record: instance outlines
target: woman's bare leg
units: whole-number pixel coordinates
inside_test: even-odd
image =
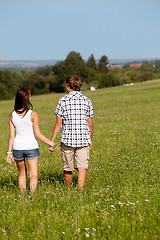
[[[31,159],[27,160],[28,165],[29,169],[30,185],[30,189],[32,193],[34,192],[37,186],[38,182],[38,158],[34,159]]]
[[[26,167],[25,160],[20,160],[22,161],[15,160],[16,162],[19,174],[18,182],[20,190],[20,192],[24,192],[22,191],[26,190],[26,183],[27,171]]]

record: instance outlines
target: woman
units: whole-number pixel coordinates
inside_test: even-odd
[[[31,97],[29,89],[22,88],[17,91],[15,102],[14,110],[11,114],[9,120],[10,135],[9,137],[7,163],[12,164],[14,158],[16,162],[18,168],[19,176],[19,180],[18,180],[20,191],[23,192],[26,188],[26,181],[27,171],[25,162],[25,158],[27,159],[27,163],[29,168],[30,184],[30,189],[32,193],[35,190],[38,182],[38,169],[39,149],[36,137],[47,144],[51,146],[55,145],[53,141],[52,142],[43,135],[40,131],[39,125],[38,114],[29,109],[33,107],[30,101]],[[12,153],[12,146],[13,148],[13,156]],[[16,138],[15,135],[15,129],[16,131]]]

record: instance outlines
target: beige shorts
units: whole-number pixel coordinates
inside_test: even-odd
[[[63,164],[63,170],[68,171],[73,171],[75,169],[80,168],[84,168],[88,169],[89,153],[89,146],[85,147],[74,147],[66,146],[66,145],[62,143],[61,148],[61,153]],[[76,160],[76,164],[75,165],[74,159]]]

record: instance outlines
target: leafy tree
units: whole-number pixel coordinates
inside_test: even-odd
[[[152,74],[152,79],[160,79],[160,71],[159,73],[157,72]]]
[[[17,83],[17,87],[20,88],[24,80],[24,78],[22,74],[18,72],[14,71],[12,72],[11,73],[11,74],[13,78],[16,82]]]
[[[61,61],[59,62],[55,65],[54,65],[52,70],[54,74],[62,77],[63,79],[65,74],[64,73],[64,61]]]
[[[35,73],[36,73],[42,76],[47,76],[53,73],[52,71],[53,67],[54,66],[50,66],[46,65],[48,66],[40,67],[38,68]]]
[[[98,72],[94,69],[89,67],[86,67],[85,75],[84,80],[87,84],[93,82],[98,82],[99,76]]]
[[[5,74],[3,71],[0,71],[0,100],[3,100],[12,99],[14,95],[14,88],[13,89],[13,92],[11,86],[12,82],[9,81],[12,80],[13,80],[10,74],[9,70],[7,70],[6,72],[5,70]],[[10,77],[8,82],[7,80],[7,73],[9,77]],[[12,85],[13,88],[14,87],[13,85]]]
[[[103,55],[99,60],[98,67],[99,71],[103,73],[107,73],[109,68],[109,66],[108,57],[105,55]]]
[[[136,83],[137,82],[141,82],[149,80],[153,79],[152,78],[152,74],[149,72],[141,72],[137,73],[137,74],[135,78]]]
[[[47,82],[45,78],[40,75],[39,75],[35,73],[28,78],[28,79],[23,82],[23,87],[28,88],[31,92],[34,95],[48,93],[49,91],[48,87],[49,87]]]
[[[66,76],[65,71],[64,61],[61,61],[59,62],[55,65],[53,67],[53,71],[56,76],[56,80],[55,78],[54,82],[51,83],[51,89],[57,89],[55,90],[51,90],[53,91],[60,92],[64,92],[65,90],[65,80]]]
[[[77,75],[82,78],[85,74],[86,64],[85,62],[80,55],[80,54],[73,51],[71,52],[70,52],[64,62],[64,74],[65,78],[69,76],[70,75]]]
[[[25,72],[23,76],[24,77],[24,81],[25,80],[29,78],[33,75],[33,72],[32,71],[29,71]]]
[[[87,67],[88,67],[92,68],[96,70],[97,69],[97,65],[93,54],[90,54],[92,55],[88,58],[87,63]]]
[[[3,71],[0,71],[0,83],[3,83]]]
[[[130,83],[132,82],[130,77],[129,77],[127,73],[123,73],[121,72],[117,75],[118,83],[117,85],[121,85],[125,84]]]
[[[13,98],[13,94],[9,92],[6,86],[1,83],[0,84],[0,100],[4,100],[11,99]]]
[[[58,92],[56,93],[60,92],[64,92],[65,90],[64,79],[61,78],[57,75],[58,76],[54,75],[53,76],[49,76],[46,78],[46,82],[48,83],[50,93],[51,92]]]
[[[156,61],[155,64],[155,71],[160,73],[160,61]]]
[[[11,72],[7,69],[3,72],[1,80],[1,82],[7,89],[9,92],[10,93],[16,94],[15,93],[18,87],[18,85],[16,81],[12,76]]]
[[[111,71],[106,74],[102,73],[100,78],[98,87],[100,88],[109,87],[116,86],[120,85],[120,84],[118,80],[117,74],[115,74],[115,73]]]
[[[128,72],[127,73],[128,78],[129,77],[132,82],[136,81],[135,80],[136,74],[136,72],[132,70]]]
[[[149,72],[150,72],[150,73],[154,71],[154,68],[152,63],[151,63],[145,62],[147,63],[143,63],[141,67],[139,69],[140,71]]]

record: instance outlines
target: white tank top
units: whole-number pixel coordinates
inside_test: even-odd
[[[27,150],[39,148],[38,146],[38,142],[37,141],[34,133],[33,124],[31,120],[31,115],[32,111],[30,109],[26,114],[25,116],[20,116],[14,111],[12,114],[12,120],[16,130],[16,137],[14,138],[13,147],[14,150]]]

